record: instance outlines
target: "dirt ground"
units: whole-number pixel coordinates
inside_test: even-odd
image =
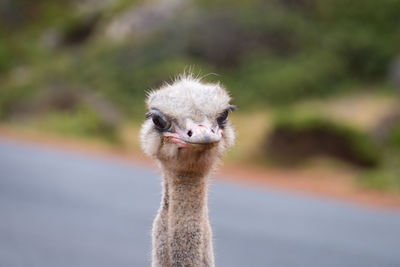
[[[270,168],[258,166],[254,166],[231,164],[222,165],[216,176],[220,179],[248,186],[271,188],[296,194],[311,195],[323,198],[348,202],[366,207],[372,208],[387,209],[400,211],[400,195],[392,194],[375,190],[362,188],[354,182],[356,174],[352,171],[320,169],[311,169],[303,170]],[[44,147],[48,149],[60,150],[113,160],[130,164],[139,164],[151,168],[156,168],[155,163],[143,154],[126,150],[127,149],[118,148],[99,142],[89,142],[85,140],[74,139],[61,137],[56,135],[25,131],[8,127],[0,126],[0,137],[7,139],[13,142],[20,142],[26,145]]]

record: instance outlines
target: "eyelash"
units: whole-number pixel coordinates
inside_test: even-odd
[[[170,119],[157,110],[153,110],[149,112],[144,116],[148,119],[151,118],[155,128],[159,131],[163,131],[161,132],[168,131],[171,127],[171,123]]]
[[[229,111],[231,110],[227,109],[221,113],[217,118],[216,120],[220,128],[223,128],[226,124],[229,113]]]

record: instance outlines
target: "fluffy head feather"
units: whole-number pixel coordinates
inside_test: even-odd
[[[149,113],[148,119],[143,125],[141,131],[141,139],[142,147],[145,153],[159,160],[164,168],[174,171],[187,171],[194,172],[207,171],[212,168],[224,152],[234,144],[234,131],[229,120],[223,118],[234,107],[230,104],[231,98],[225,89],[219,84],[210,84],[204,83],[190,75],[181,75],[176,81],[157,90],[150,92],[146,102]],[[160,115],[167,124],[166,129],[161,129],[155,125],[154,116]],[[199,144],[192,140],[207,140]],[[202,134],[209,135],[203,138]]]

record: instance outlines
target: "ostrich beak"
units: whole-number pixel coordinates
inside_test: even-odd
[[[190,120],[188,120],[186,124],[186,130],[183,130],[178,127],[175,128],[175,133],[166,132],[162,135],[170,142],[176,143],[180,147],[190,148],[197,147],[212,147],[220,141],[222,137],[222,130],[218,126],[212,127],[210,123],[205,122],[201,123],[196,123]]]

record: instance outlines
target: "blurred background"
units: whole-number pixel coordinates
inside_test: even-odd
[[[146,91],[160,86],[185,70],[190,71],[210,82],[219,81],[230,90],[239,109],[233,119],[239,133],[239,143],[229,157],[233,161],[298,165],[317,158],[324,158],[358,168],[364,168],[362,185],[397,191],[400,187],[400,115],[399,106],[400,74],[400,2],[391,0],[375,1],[308,0],[232,1],[139,1],[125,0],[45,1],[3,0],[0,5],[0,118],[2,123],[90,139],[97,139],[133,149],[138,149],[137,131],[143,118]]]
[[[399,107],[400,73],[400,2],[391,0],[377,1],[312,0],[226,1],[145,1],[117,0],[51,1],[3,0],[0,5],[0,121],[4,125],[100,141],[128,149],[139,150],[137,132],[143,119],[145,91],[161,86],[164,81],[172,81],[177,74],[190,71],[210,82],[221,81],[230,91],[239,110],[232,116],[240,139],[227,160],[238,163],[274,164],[293,167],[316,164],[329,165],[361,169],[359,185],[398,192],[400,188],[400,115]]]
[[[233,1],[189,0],[152,1],[136,0],[68,0],[58,1],[1,0],[0,5],[0,129],[76,139],[86,143],[100,143],[132,154],[140,153],[138,134],[145,112],[144,101],[147,91],[160,87],[164,81],[170,82],[182,71],[192,72],[207,82],[221,82],[231,93],[239,109],[231,117],[238,133],[238,143],[226,157],[227,166],[254,166],[260,170],[290,170],[291,175],[304,170],[320,173],[321,169],[338,175],[350,173],[350,186],[360,190],[398,197],[400,192],[400,1],[394,0],[264,0]],[[329,179],[341,179],[332,174]]]

